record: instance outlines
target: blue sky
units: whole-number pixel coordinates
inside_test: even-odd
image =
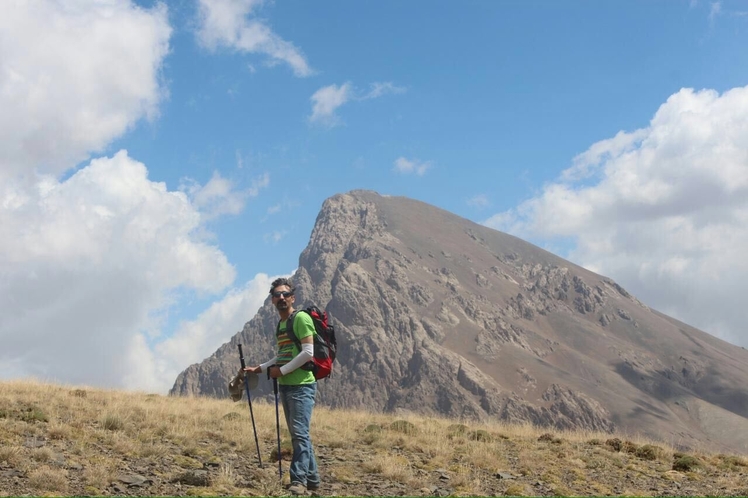
[[[241,328],[261,304],[272,276],[293,273],[324,198],[356,188],[412,197],[526,239],[618,281],[647,304],[734,343],[748,345],[740,296],[747,292],[748,265],[740,249],[748,237],[748,5],[739,1],[665,1],[264,2],[260,0],[192,0],[180,2],[113,0],[13,0],[0,5],[0,132],[0,234],[5,242],[0,250],[0,336],[7,347],[0,355],[0,378],[37,377],[59,381],[165,392],[181,369],[206,357]]]

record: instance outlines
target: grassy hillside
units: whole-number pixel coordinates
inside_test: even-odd
[[[55,385],[24,381],[0,383],[0,496],[35,495],[190,495],[283,495],[276,459],[275,405],[254,400],[253,405],[263,465],[260,469],[247,401],[236,402],[206,398],[184,398]],[[681,453],[661,443],[607,434],[551,432],[527,426],[461,424],[455,420],[328,410],[316,408],[312,431],[322,475],[321,495],[432,495],[437,496],[490,495],[748,495],[748,459],[744,456],[695,452]],[[287,478],[290,443],[281,413],[285,482]]]

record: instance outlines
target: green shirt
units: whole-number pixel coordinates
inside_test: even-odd
[[[278,352],[277,355],[277,365],[281,366],[291,361],[295,356],[299,354],[300,350],[286,333],[287,320],[282,320],[279,325],[276,336]],[[310,315],[306,312],[300,311],[295,316],[293,327],[294,333],[299,340],[312,336],[316,333],[313,321]],[[297,385],[313,383],[316,381],[312,372],[299,367],[294,371],[282,376],[278,380],[280,385]]]

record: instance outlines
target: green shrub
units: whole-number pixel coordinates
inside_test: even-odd
[[[638,445],[630,441],[624,441],[621,450],[626,453],[633,454],[635,454],[639,447]]]
[[[116,431],[124,429],[124,422],[119,416],[110,414],[105,417],[102,422],[103,427],[107,430]]]
[[[380,435],[377,433],[368,433],[363,436],[362,440],[365,444],[370,445],[371,445],[376,442],[380,439]]]
[[[612,451],[614,451],[618,452],[622,450],[623,446],[623,442],[621,439],[617,438],[610,438],[612,439],[608,439],[605,443]]]
[[[716,456],[721,460],[720,467],[725,468],[732,470],[743,470],[742,468],[748,467],[748,460],[740,456],[728,455],[721,454]]]
[[[48,422],[48,416],[39,408],[35,406],[31,406],[22,411],[20,416],[20,420],[28,423],[43,422]]]
[[[674,460],[673,464],[672,469],[678,471],[685,472],[693,470],[701,466],[700,461],[696,458],[692,456],[686,455],[682,455]]]
[[[400,432],[409,435],[416,434],[417,430],[415,426],[411,423],[405,420],[396,420],[389,425],[390,429],[394,431]]]
[[[638,448],[637,448],[634,454],[639,458],[652,461],[657,459],[663,452],[661,447],[654,445],[646,444]]]
[[[471,431],[468,436],[470,440],[485,442],[492,442],[493,440],[492,436],[485,430],[479,429],[480,430]]]

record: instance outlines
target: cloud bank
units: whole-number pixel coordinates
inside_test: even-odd
[[[88,158],[144,119],[154,119],[167,92],[160,77],[172,31],[164,4],[145,10],[129,0],[81,1],[29,0],[16,2],[0,16],[0,201],[0,365],[0,379],[31,376],[60,382],[166,392],[180,370],[204,357],[241,328],[265,300],[271,277],[261,274],[239,287],[232,287],[236,272],[221,250],[211,241],[205,222],[219,216],[241,212],[247,200],[269,184],[269,175],[261,175],[243,191],[217,173],[203,186],[191,180],[183,190],[170,191],[165,184],[149,179],[147,167],[123,150],[106,157]],[[169,314],[183,295],[218,299],[194,320],[179,323],[174,334],[165,338],[161,333]],[[303,72],[303,65],[287,54],[287,59]]]
[[[748,86],[720,93],[715,91],[684,89],[673,95],[657,110],[648,127],[600,141],[575,158],[572,166],[561,174],[558,180],[545,186],[539,195],[524,202],[515,209],[497,214],[485,221],[486,225],[523,237],[550,241],[556,239],[571,240],[573,247],[566,256],[577,263],[617,280],[648,305],[736,344],[748,346],[748,308],[738,305],[741,296],[748,294],[748,259],[745,255],[748,237]]]

